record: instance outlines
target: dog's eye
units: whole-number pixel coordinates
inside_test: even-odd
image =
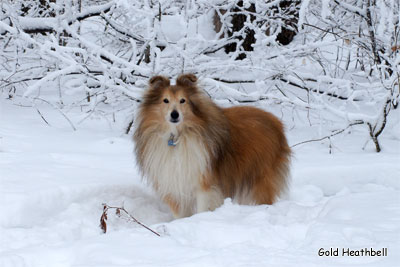
[[[185,103],[185,99],[182,98],[180,101],[181,104]]]
[[[163,101],[165,103],[169,103],[169,101],[166,97]]]

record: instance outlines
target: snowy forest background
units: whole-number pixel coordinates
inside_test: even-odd
[[[400,110],[399,106],[400,66],[400,0],[267,0],[263,1],[211,0],[0,0],[0,267],[111,266],[251,266],[302,267],[336,266],[397,267],[400,260]],[[284,123],[289,144],[292,148],[291,179],[286,195],[272,205],[244,206],[228,198],[217,210],[174,221],[169,209],[142,180],[133,155],[134,144],[132,140],[136,111],[150,76],[161,74],[173,79],[185,71],[198,75],[200,85],[219,106],[252,105],[273,113]],[[389,255],[382,257],[318,256],[320,249],[387,249]],[[108,209],[107,234],[98,225],[104,222],[103,203],[113,207],[123,207],[119,215]],[[132,221],[125,210],[156,232],[158,236]]]
[[[398,122],[390,118],[398,106],[400,73],[400,43],[399,0],[299,1],[225,1],[221,0],[151,1],[48,0],[28,1],[2,1],[0,17],[0,38],[1,42],[0,61],[0,89],[12,100],[23,98],[29,99],[33,105],[44,102],[61,111],[74,129],[76,124],[68,119],[68,110],[78,107],[89,117],[100,116],[113,120],[118,112],[125,111],[133,117],[143,91],[152,75],[161,74],[174,78],[180,73],[191,72],[199,76],[205,89],[213,99],[228,100],[233,103],[266,102],[262,105],[277,105],[293,114],[305,113],[310,124],[329,124],[334,126],[321,136],[328,138],[353,126],[363,130],[374,143],[376,151],[380,151],[379,137],[388,124]]]

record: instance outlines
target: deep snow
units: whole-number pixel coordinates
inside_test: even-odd
[[[399,140],[393,130],[382,137],[383,152],[374,153],[372,144],[361,150],[366,137],[356,134],[336,137],[331,155],[326,144],[312,143],[295,147],[292,168],[292,182],[286,197],[273,205],[240,206],[227,199],[224,205],[215,211],[198,214],[188,218],[173,220],[166,206],[142,183],[134,163],[133,144],[129,136],[122,134],[122,126],[117,124],[111,127],[104,121],[88,120],[77,126],[78,131],[73,131],[56,110],[40,105],[40,111],[52,126],[47,126],[33,108],[16,106],[5,100],[0,100],[0,267],[39,266],[282,266],[399,266],[400,258],[400,156]],[[104,235],[98,226],[103,202],[112,205],[123,205],[138,219],[160,233],[163,237],[158,237],[137,225],[125,222],[112,216],[108,222],[109,231]],[[377,249],[388,248],[388,257],[318,257],[318,249],[340,248],[360,249],[365,247]],[[288,131],[289,142],[293,144],[316,136],[314,129],[298,127]]]

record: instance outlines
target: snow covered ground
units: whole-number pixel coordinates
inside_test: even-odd
[[[133,146],[130,136],[124,135],[118,125],[111,127],[104,121],[87,120],[74,131],[57,111],[44,106],[39,109],[52,127],[45,124],[35,109],[15,106],[5,100],[0,101],[0,267],[51,266],[250,266],[400,266],[400,156],[399,140],[393,132],[385,133],[382,139],[383,152],[376,154],[371,143],[365,151],[360,150],[366,138],[355,134],[343,137],[338,136],[331,155],[326,144],[312,143],[295,147],[292,171],[293,180],[287,196],[274,205],[250,206],[239,206],[228,199],[220,209],[173,221],[167,207],[142,183],[134,163]],[[104,235],[98,226],[103,202],[112,205],[122,205],[138,219],[160,233],[161,238],[134,223],[128,223],[109,214],[108,232]],[[388,257],[330,257],[317,255],[320,248],[328,249],[333,248],[358,250],[364,248],[388,248]],[[297,129],[288,132],[289,142],[293,144],[317,136],[310,128]]]

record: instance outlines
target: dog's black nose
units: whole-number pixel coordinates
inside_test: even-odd
[[[171,116],[172,122],[177,122],[177,120],[179,117],[179,113],[175,110],[174,109],[171,113]]]

